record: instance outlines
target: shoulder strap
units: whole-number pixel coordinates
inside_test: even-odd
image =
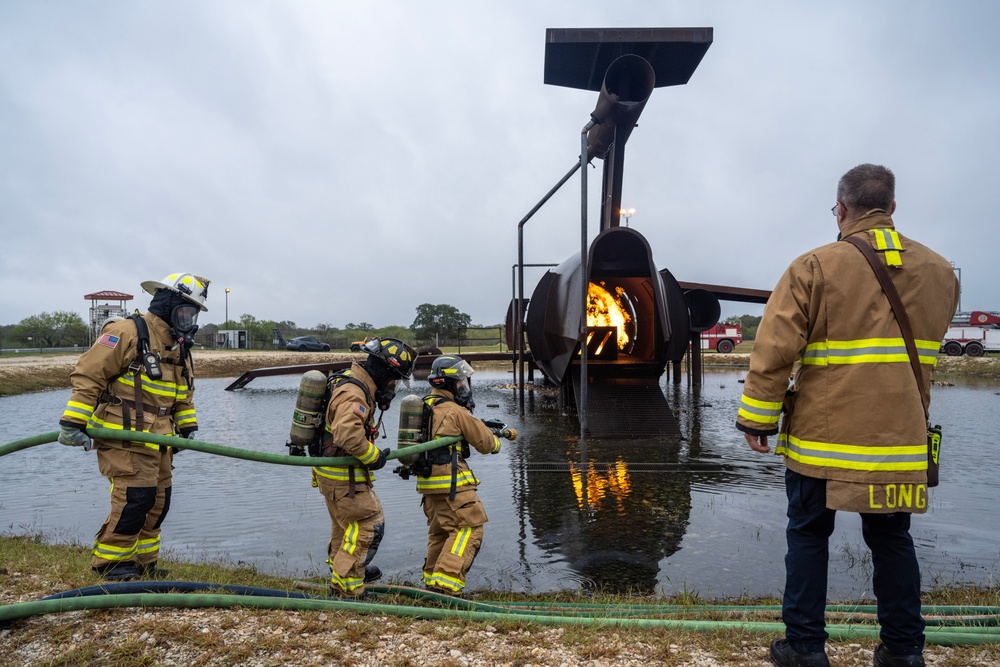
[[[138,338],[137,347],[137,353],[140,355],[148,351],[150,340],[148,326],[144,319],[137,313],[128,316],[136,325]]]
[[[869,244],[856,236],[849,236],[843,240],[850,243],[859,249],[870,265],[880,283],[893,311],[903,337],[925,414],[925,419],[929,417],[928,405],[924,396],[922,381],[922,374],[920,368],[918,354],[909,320],[896,288],[892,282],[887,270]]]

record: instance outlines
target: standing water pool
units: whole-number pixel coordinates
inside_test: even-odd
[[[743,370],[706,371],[702,388],[663,383],[663,389],[681,427],[682,438],[620,441],[579,438],[577,417],[560,411],[554,390],[529,390],[522,420],[507,371],[485,370],[475,373],[476,416],[500,418],[520,434],[496,456],[471,455],[470,465],[481,482],[479,493],[489,516],[483,545],[468,578],[468,587],[521,592],[549,592],[590,588],[669,594],[685,591],[711,598],[780,595],[784,580],[784,468],[780,457],[753,453],[733,425],[742,389]],[[163,558],[251,565],[266,573],[297,577],[327,576],[326,549],[330,526],[322,496],[311,485],[310,468],[259,463],[186,450],[175,458],[172,504],[162,532]],[[943,425],[941,485],[931,491],[929,513],[914,517],[912,528],[925,589],[952,584],[996,585],[1000,551],[995,505],[1000,486],[992,461],[994,416],[1000,407],[1000,389],[970,380],[954,380],[955,385],[932,387],[932,420]],[[0,457],[0,533],[45,535],[51,542],[89,544],[108,511],[108,483],[99,475],[94,454],[52,443]],[[198,379],[196,395],[201,440],[252,450],[284,454],[299,376],[258,378],[241,391],[225,392],[232,379]],[[426,524],[413,478],[406,482],[392,473],[393,461],[376,474],[375,489],[384,506],[387,532],[374,563],[382,568],[385,582],[419,582],[426,541]],[[861,538],[859,516],[840,512],[831,545],[830,594],[832,599],[871,598],[870,556]],[[0,444],[57,429],[57,423],[70,393],[68,389],[0,398]],[[377,445],[395,447],[399,399],[382,419],[388,436]],[[426,382],[414,381],[408,393],[429,393]]]

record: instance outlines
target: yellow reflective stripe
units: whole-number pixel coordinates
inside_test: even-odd
[[[177,384],[172,382],[156,381],[150,379],[146,376],[142,374],[141,378],[143,391],[153,395],[165,396],[174,398],[178,400],[184,400],[187,396],[187,386]],[[131,376],[122,375],[116,381],[134,390],[135,383]]]
[[[900,338],[874,338],[842,341],[830,340],[811,343],[804,350],[801,361],[805,365],[823,366],[868,363],[910,363],[904,339]],[[915,340],[919,363],[935,367],[940,348],[940,341]]]
[[[446,589],[457,592],[460,592],[465,586],[464,582],[456,577],[440,572],[434,572],[428,579],[425,575],[425,582],[428,586],[432,586]]]
[[[364,577],[354,577],[340,576],[334,569],[332,558],[325,561],[329,565],[331,572],[331,583],[345,591],[352,591],[364,585]]]
[[[94,412],[94,407],[89,405],[74,401],[68,401],[67,406],[63,414],[64,417],[76,418],[86,422]]]
[[[157,537],[138,541],[136,548],[136,554],[146,554],[158,552],[160,545],[160,538],[158,535]]]
[[[491,451],[491,453],[498,453],[501,449],[501,439],[498,437],[494,436],[494,439],[495,443],[494,447]]]
[[[902,265],[900,252],[903,248],[898,234],[895,230],[886,228],[876,228],[868,231],[872,232],[875,239],[877,249],[884,251],[886,262],[888,266],[900,266]]]
[[[462,557],[471,535],[472,529],[471,527],[464,527],[459,530],[452,547],[451,552],[452,554],[457,556]]]
[[[327,479],[340,482],[351,482],[350,471],[350,467],[345,467],[337,466],[335,467],[314,467],[313,472],[318,475]],[[368,481],[365,475],[364,469],[359,466],[354,466],[354,481],[364,483]],[[374,473],[369,473],[370,479],[374,481]]]
[[[92,555],[106,560],[115,561],[125,561],[134,558],[136,551],[136,545],[134,544],[130,547],[118,547],[106,544],[95,542]]]
[[[425,478],[417,476],[417,491],[427,490],[450,489],[451,483],[451,474],[447,475],[441,475]],[[466,485],[478,484],[478,480],[474,476],[470,470],[463,470],[458,473],[456,477],[456,487]]]
[[[181,426],[187,426],[196,423],[196,410],[192,409],[188,410],[178,411],[174,416],[176,425]]]
[[[88,423],[88,428],[94,427],[101,428],[106,428],[116,430],[126,430],[123,425],[106,421],[97,417],[91,417]],[[159,451],[159,445],[148,443],[140,443],[147,447]],[[127,429],[134,432],[141,433],[149,433],[148,428],[138,432],[136,429]]]
[[[898,233],[895,230],[887,228],[874,228],[869,230],[873,235],[875,240],[877,249],[882,250],[893,250],[897,251],[903,249]]]
[[[860,471],[921,471],[927,469],[927,456],[926,443],[909,446],[863,446],[806,441],[787,434],[779,434],[779,443],[776,449],[776,454],[782,454],[802,464]]]
[[[782,404],[781,402],[765,401],[754,399],[743,394],[741,400],[741,406],[739,410],[739,415],[751,421],[766,424],[773,424],[778,422],[780,416]]]
[[[379,459],[380,452],[376,446],[371,442],[369,442],[368,447],[365,453],[357,458],[363,463],[367,465],[373,463]]]
[[[359,522],[355,521],[349,523],[345,531],[342,547],[342,550],[348,554],[353,555],[357,547],[357,541],[359,533]]]

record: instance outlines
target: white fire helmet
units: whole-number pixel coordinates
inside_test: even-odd
[[[142,290],[154,295],[157,289],[165,289],[179,294],[184,298],[198,306],[203,313],[208,310],[205,304],[209,282],[209,280],[189,273],[173,273],[158,281],[145,281],[141,283]]]

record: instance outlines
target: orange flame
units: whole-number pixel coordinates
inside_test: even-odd
[[[629,342],[629,337],[625,326],[632,318],[621,305],[624,291],[621,287],[616,287],[614,296],[603,287],[603,281],[600,285],[590,282],[588,289],[587,326],[612,326],[617,328],[617,343],[619,349],[624,349]]]

